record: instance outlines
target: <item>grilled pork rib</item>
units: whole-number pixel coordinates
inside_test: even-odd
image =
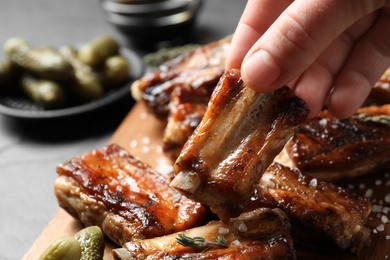
[[[118,260],[143,259],[184,259],[199,260],[214,259],[237,260],[263,259],[274,260],[278,259],[282,260],[295,259],[295,252],[293,248],[293,242],[290,235],[290,224],[285,214],[280,209],[265,209],[263,208],[244,214],[225,223],[218,221],[213,221],[204,226],[187,230],[181,232],[190,237],[202,237],[209,241],[214,242],[214,238],[221,236],[225,238],[228,246],[227,248],[214,245],[198,249],[191,247],[184,247],[174,240],[178,237],[178,233],[157,238],[126,243],[123,248],[113,250],[114,258]]]
[[[174,166],[175,177],[169,185],[189,197],[211,207],[212,211],[224,221],[239,214],[245,206],[256,186],[262,174],[292,135],[296,127],[307,119],[308,111],[306,103],[296,97],[292,91],[286,87],[270,93],[258,93],[246,87],[241,79],[239,70],[232,70],[224,73],[214,91],[208,106],[206,113],[201,122],[185,145]]]
[[[332,116],[326,111],[321,112],[319,116],[309,120],[300,126],[292,138],[285,146],[285,152],[281,153],[277,160],[282,163],[295,168],[295,167],[308,174],[322,180],[330,181],[348,177],[353,177],[372,172],[382,168],[388,168],[390,160],[390,105],[367,107],[358,110],[357,114],[348,119],[340,120]]]
[[[203,223],[204,219],[204,210],[203,206],[188,199],[169,187],[169,179],[153,170],[146,164],[139,161],[117,145],[112,144],[101,149],[75,157],[59,165],[57,169],[59,176],[55,183],[55,192],[60,206],[87,225],[97,225],[101,227],[104,233],[120,246],[129,241],[144,239],[165,235],[187,229]]]
[[[163,142],[163,152],[173,161],[175,161],[179,155],[182,148],[195,129],[201,121],[207,108],[207,104],[212,93],[200,94],[196,94],[185,89],[176,89],[172,94],[170,103],[169,104],[169,113],[166,127],[164,131]]]
[[[377,81],[373,88],[371,90],[369,96],[365,102],[365,106],[376,105],[380,105],[389,104],[390,102],[390,66],[381,77],[379,81]]]
[[[371,204],[369,199],[349,192],[333,184],[321,181],[305,175],[297,169],[291,169],[274,162],[263,175],[247,208],[248,211],[261,207],[267,207],[272,208],[279,207],[287,214],[292,226],[292,234],[294,241],[314,248],[327,249],[337,247],[344,250],[347,249],[354,253],[358,254],[363,247],[369,245],[371,230],[364,226],[371,211]]]
[[[208,92],[214,88],[224,71],[226,54],[231,42],[231,35],[220,40],[210,43],[186,54],[184,54],[162,65],[157,69],[144,75],[144,76],[133,83],[131,87],[132,96],[137,100],[142,99],[155,116],[159,118],[166,118],[168,114],[168,105],[170,101],[172,91],[176,88],[186,89],[195,93]]]

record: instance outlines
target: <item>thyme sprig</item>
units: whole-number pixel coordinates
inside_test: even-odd
[[[386,115],[382,115],[374,116],[367,114],[363,113],[361,113],[354,116],[360,121],[365,122],[371,121],[373,122],[380,123],[388,125],[390,124],[390,117]]]
[[[202,248],[207,245],[218,246],[224,247],[228,247],[228,245],[226,239],[220,236],[219,236],[215,238],[214,239],[215,242],[211,241],[207,241],[204,237],[197,236],[193,237],[188,236],[183,233],[179,233],[177,238],[176,236],[175,240],[176,242],[186,247],[191,247],[199,249]]]

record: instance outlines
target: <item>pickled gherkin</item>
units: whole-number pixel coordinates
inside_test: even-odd
[[[69,85],[69,89],[77,96],[84,99],[96,99],[102,96],[104,90],[96,74],[90,66],[86,65],[80,61],[77,57],[77,51],[75,48],[66,45],[59,48],[59,52],[70,62],[74,69],[74,77],[73,81]]]
[[[111,88],[122,85],[130,78],[129,65],[126,59],[118,54],[119,50],[119,46],[115,39],[108,35],[104,35],[96,38],[84,45],[78,50],[72,46],[68,45],[59,48],[43,47],[36,48],[21,38],[11,38],[6,41],[4,45],[4,50],[7,58],[5,62],[0,62],[0,95],[20,95],[22,91],[35,103],[41,106],[45,109],[54,109],[66,106],[72,106],[81,104],[102,98],[106,94],[105,91]],[[107,96],[111,94],[107,92]]]
[[[103,232],[101,230],[98,226],[92,226],[85,228],[80,231],[74,236],[79,243],[81,247],[81,256],[80,260],[99,260],[103,259],[105,244]]]
[[[14,84],[13,80],[14,81],[16,74],[15,70],[12,65],[11,62],[7,61],[0,63],[0,94],[4,93],[10,90],[12,85]]]
[[[71,237],[60,237],[51,244],[41,256],[38,260],[80,260],[81,256],[81,247],[79,243],[75,238]]]
[[[104,87],[109,88],[115,87],[122,84],[128,80],[130,75],[129,70],[129,65],[126,59],[119,55],[115,55],[110,57],[105,60],[103,64],[98,70],[98,74],[100,81]]]
[[[78,57],[80,61],[87,65],[94,67],[102,64],[104,60],[111,56],[116,55],[119,50],[119,46],[115,39],[109,36],[101,36],[94,39],[90,42],[85,45],[79,50]]]
[[[27,42],[19,38],[11,38],[5,43],[4,47],[5,53],[9,60],[15,65],[25,71],[38,77],[39,77],[56,81],[66,81],[72,78],[73,72],[73,68],[71,64],[59,54],[57,50],[48,47],[36,49],[31,47]]]
[[[25,94],[35,102],[45,108],[50,109],[61,107],[65,102],[65,95],[63,89],[55,82],[48,80],[42,79],[38,79],[28,75],[23,75],[21,78],[21,87]]]

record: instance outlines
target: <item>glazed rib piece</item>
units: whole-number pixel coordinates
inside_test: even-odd
[[[371,90],[369,96],[365,102],[365,106],[374,105],[380,105],[389,104],[390,102],[390,67],[389,67],[382,76],[379,81],[377,81],[373,88]]]
[[[120,245],[126,242],[141,239],[145,239],[172,233],[187,229],[203,223],[204,219],[204,210],[203,206],[188,199],[169,187],[169,179],[153,170],[146,164],[139,161],[117,145],[113,144],[100,149],[73,158],[59,165],[57,169],[59,176],[55,183],[55,192],[60,206],[88,226],[93,225],[99,225],[105,234],[115,242]]]
[[[371,230],[364,226],[371,211],[371,204],[369,199],[349,192],[333,184],[321,181],[305,175],[297,169],[291,169],[274,162],[263,175],[248,205],[247,211],[262,207],[267,207],[272,208],[279,207],[287,214],[292,226],[292,234],[294,241],[314,248],[325,249],[329,250],[331,248],[347,249],[354,253],[358,254],[362,248],[370,243],[370,238]]]
[[[170,185],[190,198],[209,206],[214,213],[224,221],[238,215],[242,211],[254,190],[261,176],[292,135],[296,127],[301,123],[306,120],[308,113],[307,105],[295,95],[289,88],[285,87],[270,93],[257,93],[246,87],[241,79],[239,70],[232,70],[224,73],[213,93],[205,115],[194,133],[186,143],[174,166],[175,177]]]
[[[179,155],[182,148],[195,129],[201,121],[206,111],[208,102],[212,93],[200,93],[197,95],[191,91],[184,89],[176,89],[172,94],[170,103],[169,104],[169,113],[166,127],[164,131],[163,146],[164,153],[173,161],[175,161]]]
[[[167,120],[167,125],[164,132],[163,149],[165,154],[175,162],[184,144],[199,123],[205,112],[209,99],[214,88],[224,71],[226,54],[231,42],[231,35],[220,40],[207,44],[167,62],[156,69],[146,74],[141,78],[133,83],[131,87],[132,96],[137,100],[143,100],[153,115],[160,119]]]
[[[231,35],[220,40],[210,43],[186,54],[184,54],[162,65],[157,69],[144,75],[143,77],[133,83],[131,87],[132,96],[137,100],[143,100],[147,106],[156,117],[165,119],[168,114],[168,105],[171,98],[171,93],[175,88],[186,89],[196,94],[211,92],[217,83],[224,70],[226,54],[231,42]]]
[[[388,168],[390,159],[390,105],[385,105],[362,108],[358,110],[357,114],[348,119],[340,120],[331,116],[327,111],[323,111],[318,117],[311,119],[300,126],[292,138],[286,145],[285,152],[278,156],[278,161],[289,166],[298,168],[305,173],[322,180],[330,181],[348,177],[353,177],[372,172],[382,168]]]
[[[228,247],[214,246],[208,246],[198,249],[191,247],[184,247],[174,240],[178,237],[178,233],[153,239],[125,243],[124,248],[113,250],[114,258],[123,260],[138,259],[188,259],[195,260],[200,259],[204,260],[209,259],[239,260],[262,259],[278,259],[282,260],[295,259],[295,252],[293,246],[293,242],[290,235],[290,224],[285,214],[280,209],[265,209],[263,208],[244,214],[225,223],[218,221],[214,221],[204,226],[187,230],[182,232],[190,237],[203,237],[208,241],[214,242],[214,238],[221,236],[226,239]]]

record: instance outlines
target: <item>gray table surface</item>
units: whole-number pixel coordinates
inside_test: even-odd
[[[53,184],[56,177],[56,166],[69,158],[104,146],[108,141],[125,116],[130,110],[133,103],[130,97],[97,114],[60,121],[24,121],[0,115],[0,260],[6,260],[21,259],[48,223],[58,210],[58,205],[53,192]],[[10,37],[22,37],[35,46],[58,46],[63,44],[81,43],[86,42],[101,34],[109,34],[115,37],[123,45],[133,49],[141,56],[146,52],[130,45],[120,33],[102,18],[99,1],[86,0],[82,1],[74,0],[2,0],[0,4],[0,46]],[[233,32],[246,3],[244,0],[209,0],[205,1],[195,27],[194,34],[197,42],[204,43],[219,39]],[[3,51],[0,51],[0,61],[5,59]]]

